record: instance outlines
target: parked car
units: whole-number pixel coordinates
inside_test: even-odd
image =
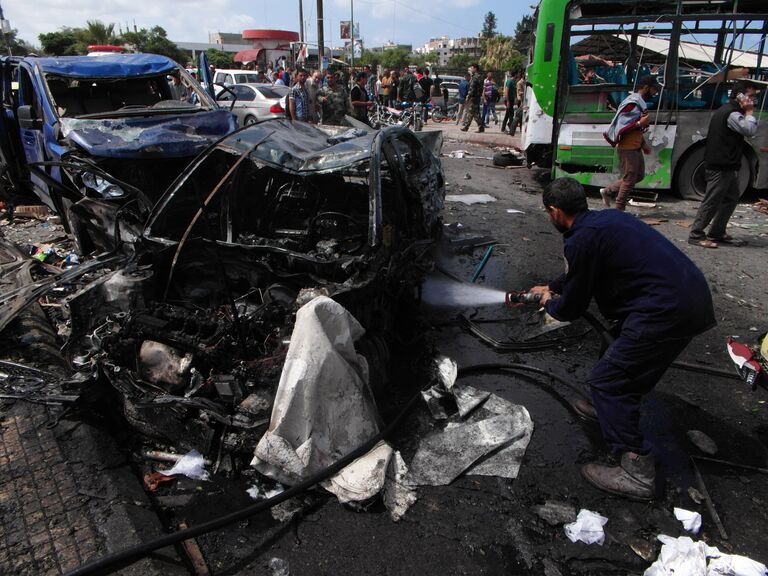
[[[214,74],[213,81],[216,84],[227,85],[249,83],[259,83],[259,76],[257,72],[252,70],[232,69],[216,69]]]
[[[227,103],[235,102],[231,107],[231,111],[236,115],[240,125],[250,125],[258,121],[285,117],[285,97],[289,92],[289,88],[282,86],[276,86],[268,84],[247,83],[249,84],[237,84],[218,90],[217,101],[225,108]]]
[[[88,228],[99,234],[119,235],[116,216],[129,203],[141,220],[164,191],[192,159],[214,142],[237,128],[236,119],[230,111],[219,109],[216,102],[184,69],[167,57],[149,54],[113,54],[102,56],[44,57],[0,57],[0,95],[5,105],[0,120],[0,195],[11,201],[34,194],[61,216],[66,229],[74,235],[79,252],[87,252],[94,247]]]

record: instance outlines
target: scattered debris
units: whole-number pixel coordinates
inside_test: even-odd
[[[421,440],[419,447],[411,462],[407,481],[408,485],[447,485],[464,473],[472,475],[498,476],[512,479],[516,477],[533,431],[533,423],[527,410],[490,393],[469,386],[456,383],[457,371],[455,361],[442,357],[437,362],[439,381],[424,396],[428,406],[438,418],[443,419],[448,410],[447,401],[452,400],[455,407],[444,429],[433,433]],[[442,403],[441,409],[435,408]]]
[[[280,558],[274,557],[269,562],[269,567],[272,572],[270,576],[290,576],[290,569],[288,561]]]
[[[768,215],[768,200],[760,198],[757,202],[752,205],[752,209],[763,214]]]
[[[508,209],[505,211],[509,214],[525,214],[525,212],[521,210],[513,209]]]
[[[537,505],[532,507],[533,512],[542,519],[551,525],[556,525],[575,522],[577,517],[575,506],[565,502],[552,501],[548,500],[542,505]]]
[[[693,501],[697,504],[701,504],[705,499],[703,495],[697,489],[693,487],[689,487],[687,492],[692,501]]]
[[[693,222],[693,220],[689,219],[682,219],[680,220],[673,220],[672,223],[677,226],[688,229],[692,226]]]
[[[635,554],[647,562],[652,563],[657,556],[656,547],[655,547],[645,539],[637,537],[630,537],[625,540],[625,542],[632,550]]]
[[[197,450],[192,450],[181,458],[176,463],[173,467],[168,470],[160,472],[166,476],[183,475],[191,479],[207,481],[210,477],[209,473],[205,469],[205,460],[202,455]]]
[[[768,468],[755,466],[733,462],[719,459],[696,455],[691,457],[694,459],[704,461],[716,463],[732,467],[759,472],[766,474],[768,474]]]
[[[699,430],[690,430],[686,432],[690,441],[703,452],[710,455],[716,454],[718,450],[716,443],[705,433]]]
[[[467,171],[464,175],[464,179],[466,180],[470,180],[472,177],[470,173],[468,172]]]
[[[492,160],[494,166],[502,167],[515,166],[521,166],[525,160],[525,155],[518,152],[499,152],[494,154]]]
[[[608,521],[608,519],[595,512],[585,509],[581,509],[578,514],[575,521],[564,526],[565,534],[571,542],[581,541],[587,544],[591,544],[596,543],[600,545],[604,544],[605,536],[603,527]]]
[[[263,484],[257,483],[250,488],[246,490],[247,494],[253,499],[256,500],[269,499],[285,491],[285,489],[282,485],[278,483],[272,488],[266,488]]]
[[[702,518],[698,512],[685,510],[685,509],[675,507],[673,511],[676,518],[682,523],[685,530],[694,534],[698,533],[701,527]]]
[[[651,226],[657,226],[662,224],[663,223],[668,222],[668,219],[664,218],[641,217],[640,219],[647,224]]]
[[[169,483],[175,480],[176,476],[167,475],[161,472],[154,472],[149,474],[144,475],[143,481],[145,487],[148,491],[153,493],[157,491],[162,484]]]
[[[32,218],[43,221],[47,220],[52,215],[48,207],[44,205],[21,205],[19,206],[15,206],[14,211],[14,217],[28,218]]]
[[[445,202],[459,202],[465,204],[465,205],[482,204],[494,202],[498,199],[488,194],[463,194],[459,195],[445,195]]]
[[[722,540],[728,540],[728,535],[723,525],[719,515],[716,509],[699,470],[694,459],[691,457],[691,463],[700,491],[703,496],[710,515],[715,523]]]
[[[383,499],[385,506],[389,510],[390,516],[393,521],[398,521],[404,516],[407,511],[417,500],[417,492],[411,487],[406,484],[408,469],[399,451],[395,451],[390,461],[387,473]]]
[[[644,576],[764,576],[768,568],[763,564],[739,555],[722,554],[718,548],[709,546],[704,541],[693,541],[689,536],[683,536],[676,538],[661,534],[656,537],[662,542],[662,548],[656,561],[644,572]]]
[[[461,149],[459,150],[455,150],[451,152],[447,155],[449,158],[460,159],[465,157],[466,156],[472,156],[471,152]]]
[[[339,455],[347,454],[379,432],[379,419],[368,382],[368,363],[355,351],[354,344],[364,335],[364,330],[357,320],[337,302],[325,296],[319,296],[298,310],[275,400],[269,429],[259,441],[251,464],[261,473],[286,485],[295,485],[335,462]],[[385,472],[391,451],[380,457],[383,447],[377,446],[367,455],[351,464],[325,483],[324,487],[341,498],[353,499],[355,488],[344,483],[348,471],[357,486],[370,482],[373,474],[377,490],[383,489]],[[371,497],[370,488],[360,490],[359,496],[365,499]],[[368,472],[358,477],[361,464]]]

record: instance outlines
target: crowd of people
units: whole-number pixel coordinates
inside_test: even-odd
[[[340,124],[346,114],[368,124],[369,111],[376,105],[400,108],[422,103],[423,122],[428,120],[428,103],[448,109],[451,98],[439,74],[432,77],[427,69],[416,69],[406,66],[401,69],[382,70],[377,74],[367,65],[355,73],[345,68],[311,72],[291,65],[261,68],[255,64],[248,68],[257,74],[258,82],[291,88],[284,107],[287,115],[294,120],[335,125]],[[513,134],[522,121],[522,105],[525,88],[524,75],[508,72],[502,90],[498,88],[492,72],[487,72],[485,80],[480,79],[479,65],[473,64],[459,85],[456,99],[458,107],[457,124],[466,120],[466,127],[476,115],[480,131],[484,131],[491,116],[498,125],[496,105],[503,98],[506,109],[500,130]]]

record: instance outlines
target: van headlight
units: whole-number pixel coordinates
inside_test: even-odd
[[[106,180],[101,177],[90,172],[83,172],[81,176],[82,183],[87,188],[99,194],[104,198],[117,198],[125,196],[125,192],[121,187]]]

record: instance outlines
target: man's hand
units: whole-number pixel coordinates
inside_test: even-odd
[[[554,294],[547,285],[541,285],[537,286],[534,286],[527,291],[532,294],[540,294],[541,296],[540,305],[543,306],[554,296]]]
[[[642,117],[638,120],[637,124],[639,127],[644,128],[648,126],[650,121],[650,116],[646,113],[641,116]]]

